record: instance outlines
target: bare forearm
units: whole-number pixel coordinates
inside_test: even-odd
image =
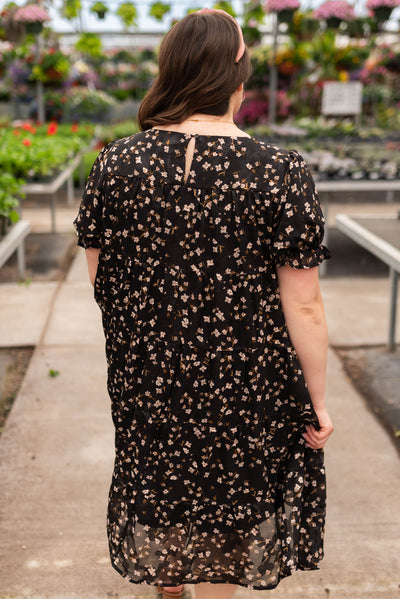
[[[290,338],[298,356],[314,407],[317,411],[325,408],[325,389],[328,340],[327,329],[322,299],[319,295],[315,302],[306,306],[298,305],[289,301],[284,307],[284,312]]]
[[[90,281],[94,285],[98,264],[98,259],[100,250],[96,248],[88,248],[85,250],[86,256]]]

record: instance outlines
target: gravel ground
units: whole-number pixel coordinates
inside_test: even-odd
[[[389,352],[383,347],[371,347],[345,350],[336,350],[342,361],[346,372],[371,409],[379,418],[387,430],[394,444],[400,453],[400,346],[393,352]]]

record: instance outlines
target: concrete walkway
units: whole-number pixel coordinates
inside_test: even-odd
[[[88,281],[84,253],[80,250],[65,281],[37,289],[8,285],[0,286],[1,325],[0,336],[2,345],[23,343],[23,332],[36,346],[30,365],[0,441],[0,599],[39,598],[134,599],[158,596],[151,587],[132,585],[120,577],[110,566],[105,528],[107,497],[114,457],[113,429],[105,383],[106,367],[100,313],[92,298],[92,289]],[[265,597],[281,599],[393,599],[400,596],[400,490],[399,457],[387,434],[345,376],[335,353],[332,349],[329,355],[327,404],[336,429],[325,450],[328,485],[328,508],[324,558],[318,571],[297,573],[283,580],[275,590],[262,592],[239,588],[234,599]],[[386,342],[386,328],[382,323],[387,316],[388,286],[384,279],[325,279],[322,283],[332,344],[337,345]],[[185,599],[192,597],[193,587],[188,585]],[[49,377],[49,369],[60,372],[56,377]],[[27,298],[15,300],[17,290]]]

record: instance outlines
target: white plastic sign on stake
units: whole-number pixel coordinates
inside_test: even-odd
[[[322,114],[327,115],[360,115],[362,108],[362,98],[363,86],[361,82],[326,82],[323,87],[322,104]]]

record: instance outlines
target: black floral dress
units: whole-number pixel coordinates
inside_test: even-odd
[[[112,566],[131,582],[169,586],[202,582],[231,583],[255,589],[270,589],[297,569],[314,570],[322,558],[326,502],[326,485],[323,450],[308,449],[302,435],[308,422],[320,428],[294,348],[290,340],[280,302],[276,264],[308,269],[319,265],[330,253],[322,244],[324,223],[313,180],[301,156],[295,151],[285,151],[252,138],[196,135],[153,129],[110,143],[100,153],[91,172],[75,224],[79,246],[100,248],[94,295],[102,313],[108,368],[108,386],[116,435],[115,466],[109,496],[107,528]],[[194,158],[185,176],[186,147],[194,136]]]

